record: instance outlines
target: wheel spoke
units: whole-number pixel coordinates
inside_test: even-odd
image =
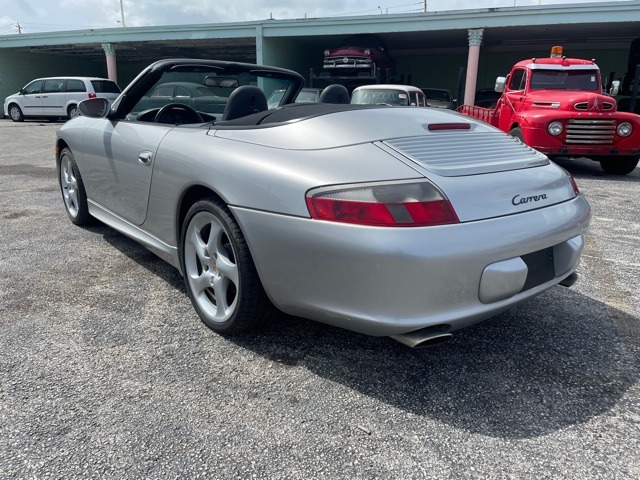
[[[222,243],[221,243],[224,231],[220,225],[216,222],[211,222],[210,227],[211,225],[210,233],[207,245],[209,252],[215,252],[219,256],[219,252],[222,247]]]
[[[238,270],[237,265],[233,263],[225,256],[219,253],[217,259],[217,268],[219,273],[224,277],[228,278],[230,282],[237,286],[239,281]]]
[[[211,276],[212,278],[211,272],[203,271],[201,275],[191,275],[191,284],[194,290],[194,293],[198,296],[204,295],[204,292],[206,289],[211,287]]]
[[[70,203],[71,201],[73,207],[76,208],[78,207],[78,191],[75,189],[69,189],[69,195]]]
[[[229,284],[228,280],[224,277],[216,276],[218,277],[214,277],[213,287],[215,295],[217,307],[217,312],[216,317],[220,317],[225,316],[229,308],[227,300],[227,291]]]
[[[201,229],[197,228],[194,228],[190,237],[190,242],[193,247],[203,269],[208,268],[210,261],[210,256],[207,251],[205,242],[201,239]]]

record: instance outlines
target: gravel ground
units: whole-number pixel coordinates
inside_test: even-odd
[[[206,329],[193,310],[178,272],[132,241],[105,226],[80,229],[68,222],[57,186],[53,149],[57,124],[0,120],[0,335],[0,478],[243,478],[501,478],[640,479],[640,297],[638,283],[640,276],[640,169],[625,177],[604,176],[596,163],[586,160],[561,162],[574,176],[593,207],[593,218],[581,267],[582,280],[571,289],[557,287],[505,314],[458,333],[450,343],[415,351],[387,338],[373,338],[284,315],[257,334],[225,338]]]

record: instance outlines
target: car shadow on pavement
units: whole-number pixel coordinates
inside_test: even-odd
[[[90,231],[101,234],[106,242],[148,271],[161,278],[169,285],[185,294],[187,294],[183,278],[177,269],[167,263],[145,247],[133,240],[111,228],[103,224],[99,224],[85,228]]]
[[[553,159],[553,162],[570,172],[572,176],[579,179],[584,178],[598,177],[606,181],[631,182],[637,182],[640,178],[640,164],[632,173],[625,175],[606,174],[601,168],[599,162],[586,158],[573,159],[560,157]]]
[[[466,431],[501,438],[526,438],[540,436],[581,423],[609,411],[638,379],[639,351],[629,351],[609,317],[613,311],[597,301],[561,287],[556,288],[495,318],[458,332],[449,343],[417,350],[412,350],[388,338],[374,338],[304,320],[284,316],[257,334],[229,339],[233,342],[285,367],[303,367],[318,375],[410,413],[428,417]],[[640,339],[640,321],[616,309],[614,316],[636,331],[625,333]]]
[[[312,373],[409,413],[430,418],[469,432],[500,438],[528,438],[544,435],[584,422],[610,411],[640,376],[640,319],[567,288],[557,286],[537,297],[499,316],[455,333],[450,342],[422,349],[411,349],[389,338],[377,338],[282,314],[258,331],[240,336],[226,336],[230,343],[259,355],[280,368],[304,368]],[[89,228],[102,235],[107,242],[147,270],[186,295],[184,284],[178,271],[132,240],[103,225]]]

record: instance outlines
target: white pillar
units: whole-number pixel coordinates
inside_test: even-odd
[[[479,62],[480,48],[482,41],[484,29],[468,29],[469,48],[464,99],[464,104],[469,105],[473,105],[475,100],[475,93],[477,84],[478,66]]]
[[[110,43],[101,44],[106,56],[108,78],[113,81],[117,83],[117,78],[116,55],[116,50],[114,45]]]

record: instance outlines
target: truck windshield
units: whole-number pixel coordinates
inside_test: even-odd
[[[597,70],[577,70],[572,71],[544,70],[537,70],[532,70],[530,84],[530,90],[581,90],[600,91],[599,75]]]

